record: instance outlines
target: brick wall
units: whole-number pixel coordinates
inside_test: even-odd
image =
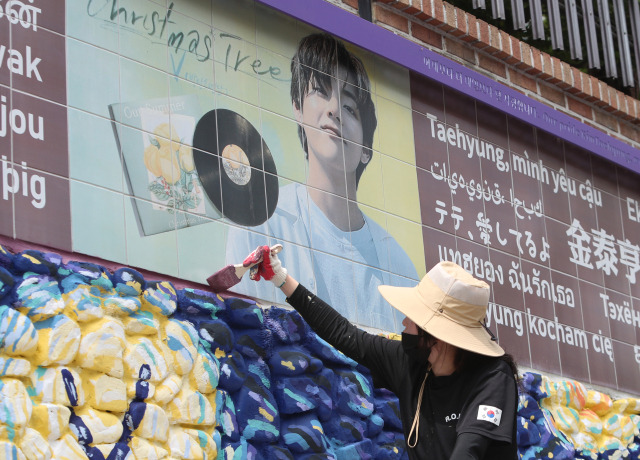
[[[598,79],[511,36],[505,32],[442,0],[373,0],[373,21],[380,26],[488,76],[513,88],[528,96],[567,114],[640,149],[640,101],[613,88]],[[326,0],[342,8],[357,14],[357,0]]]

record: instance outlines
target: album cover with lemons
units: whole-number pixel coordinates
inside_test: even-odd
[[[169,108],[166,99],[154,99],[124,103],[111,104],[109,108],[114,132],[120,153],[124,173],[141,235],[146,236],[201,224],[221,217],[220,212],[208,200],[196,169],[194,159],[193,137],[198,119],[192,115],[200,112],[196,96],[183,96],[172,100]]]

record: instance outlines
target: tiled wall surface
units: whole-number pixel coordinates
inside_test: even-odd
[[[370,147],[361,139],[333,136],[338,181],[312,182],[319,170],[314,161],[307,161],[298,134],[299,121],[291,97],[291,61],[300,39],[318,30],[252,1],[173,1],[131,0],[120,4],[90,0],[68,0],[63,4],[42,1],[25,8],[22,16],[0,16],[0,44],[5,51],[0,72],[1,233],[6,236],[200,283],[215,269],[239,261],[259,243],[285,242],[282,258],[288,270],[355,323],[386,331],[399,331],[402,318],[377,295],[377,284],[412,285],[438,260],[452,259],[492,285],[493,296],[487,320],[503,345],[531,368],[630,393],[640,392],[638,274],[640,259],[637,175],[436,82],[364,50],[346,46],[363,61],[370,86],[337,72],[339,85],[369,96],[375,107],[377,125]],[[349,187],[348,165],[352,153],[372,155],[356,191]],[[236,291],[272,303],[284,301],[280,293],[242,281]],[[307,121],[302,122],[310,134],[321,133]],[[336,216],[348,216],[346,225],[336,226]],[[345,118],[349,109],[339,103],[340,117]]]

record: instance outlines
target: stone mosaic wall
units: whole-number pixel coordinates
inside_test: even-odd
[[[168,281],[149,281],[130,267],[111,272],[98,265],[82,262],[66,262],[57,254],[28,250],[15,254],[0,245],[0,458],[27,459],[180,459],[395,459],[406,458],[396,398],[385,390],[374,390],[369,373],[318,338],[295,312],[279,308],[262,309],[253,302],[237,298],[223,298],[206,290],[177,289]],[[553,383],[538,374],[525,374],[519,412],[518,440],[522,458],[638,458],[639,401],[635,398],[613,401],[605,394],[588,391],[578,382]]]

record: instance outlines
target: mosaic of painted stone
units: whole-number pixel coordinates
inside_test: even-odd
[[[27,459],[178,459],[397,459],[406,457],[396,397],[384,390],[374,390],[369,372],[319,339],[295,311],[274,307],[263,309],[254,302],[236,298],[224,298],[205,290],[177,289],[168,281],[150,281],[129,267],[111,272],[98,265],[82,262],[66,262],[57,254],[28,250],[15,254],[0,245],[0,458]],[[605,394],[588,391],[578,382],[553,383],[538,374],[524,374],[518,421],[518,442],[522,458],[638,458],[639,401],[635,398],[613,401]]]

